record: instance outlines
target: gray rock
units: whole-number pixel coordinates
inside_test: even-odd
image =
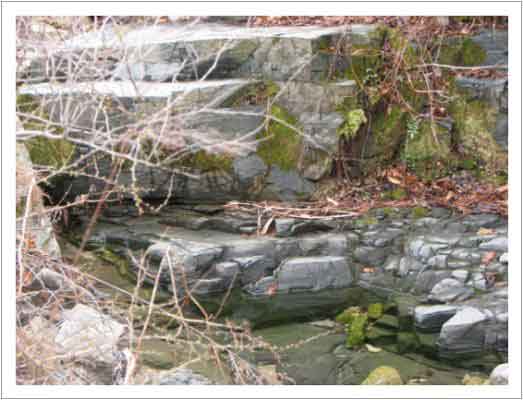
[[[321,255],[340,256],[345,256],[349,245],[349,241],[346,235],[340,234],[317,234],[313,235],[310,235],[299,237],[298,244],[301,254],[305,256]]]
[[[81,358],[84,359],[91,359],[99,362],[112,364],[113,360],[113,353],[117,348],[117,343],[120,337],[125,332],[125,325],[119,323],[109,317],[90,307],[78,303],[73,309],[64,311],[55,340],[59,352],[69,359]]]
[[[414,318],[416,327],[427,332],[438,332],[443,324],[452,317],[454,316],[458,309],[456,306],[448,305],[434,305],[432,306],[417,306],[414,311]]]
[[[275,261],[271,254],[261,256],[241,257],[233,259],[240,267],[239,283],[242,285],[255,282],[262,278],[263,276],[268,275],[273,271],[276,266]]]
[[[502,254],[499,259],[500,263],[507,265],[508,265],[509,260],[509,256],[508,252],[506,252]]]
[[[386,260],[383,266],[383,269],[387,272],[394,272],[398,271],[400,264],[401,257],[397,255],[389,255]]]
[[[478,246],[482,250],[495,251],[502,252],[508,252],[508,238],[506,237],[499,237],[486,242],[482,243]]]
[[[407,256],[401,258],[398,271],[399,276],[404,277],[408,275],[410,271],[417,271],[421,270],[424,266],[420,261],[415,258]]]
[[[433,271],[429,270],[421,272],[417,275],[414,289],[416,293],[426,293],[430,292],[435,285],[439,282],[446,278],[450,277],[451,274],[450,271]]]
[[[36,290],[41,289],[48,289],[54,291],[63,288],[66,282],[66,278],[64,275],[52,270],[48,268],[44,268],[38,272],[34,278],[31,287]]]
[[[452,258],[457,260],[470,262],[468,263],[472,264],[476,264],[480,262],[481,258],[481,254],[480,254],[474,249],[469,249],[459,248],[453,250],[450,255]]]
[[[484,345],[487,316],[477,308],[469,307],[464,307],[457,312],[453,317],[443,324],[438,341],[438,345],[440,353],[448,357],[459,357],[464,353],[473,353],[482,352]]]
[[[275,270],[274,275],[277,282],[277,290],[281,292],[300,291],[317,291],[329,288],[342,288],[350,286],[353,280],[350,268],[345,258],[341,257],[325,256],[319,257],[308,257],[292,258],[284,262]]]
[[[255,154],[251,154],[244,157],[239,157],[234,159],[233,164],[234,171],[239,181],[240,185],[246,187],[250,187],[255,183],[255,179],[258,177],[264,176],[268,169],[267,165],[264,162],[260,157]]]
[[[429,294],[429,298],[433,300],[445,303],[450,302],[459,298],[469,295],[470,290],[464,286],[462,282],[452,278],[446,278],[441,281],[434,286]]]
[[[163,375],[157,384],[162,385],[210,385],[213,383],[206,378],[188,369],[182,368],[178,368],[175,372]]]
[[[461,269],[460,270],[456,270],[452,271],[451,275],[452,277],[453,278],[463,283],[465,283],[467,280],[469,276],[469,271]]]
[[[222,278],[229,279],[233,279],[236,275],[240,273],[240,267],[238,263],[233,261],[224,261],[226,262],[222,262],[215,264],[214,268],[217,275]]]
[[[487,228],[491,228],[496,226],[500,221],[499,216],[492,214],[473,214],[467,216],[462,220],[462,224],[468,227],[468,228],[477,229],[481,227]]]
[[[496,385],[508,385],[509,381],[509,365],[510,364],[506,363],[505,364],[501,364],[496,367],[491,373],[489,379],[491,384]]]
[[[354,256],[357,261],[363,264],[370,266],[378,266],[382,264],[385,260],[387,256],[388,251],[384,248],[377,248],[365,246],[359,246],[354,251]]]
[[[427,260],[427,264],[432,267],[440,269],[444,269],[447,268],[447,261],[448,257],[447,255],[443,255],[439,254],[441,255],[436,255],[431,257]]]
[[[276,166],[273,166],[265,182],[266,185],[262,192],[261,196],[266,199],[271,200],[293,201],[306,199],[314,192],[315,188],[314,183],[306,179],[293,170],[285,171]]]

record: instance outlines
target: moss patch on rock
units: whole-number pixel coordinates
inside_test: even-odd
[[[441,48],[440,52],[439,63],[443,64],[465,66],[470,66],[481,65],[486,60],[487,55],[484,49],[470,38],[463,38],[461,39],[456,39],[448,43],[445,43]]]
[[[64,139],[52,139],[38,136],[30,139],[25,142],[30,155],[31,161],[36,165],[52,167],[57,169],[67,165],[73,156],[75,149],[75,145]],[[23,113],[32,115],[36,118],[23,118],[22,123],[25,130],[48,131],[53,134],[63,134],[63,128],[42,121],[37,118],[49,121],[50,119],[48,114],[41,106],[38,98],[28,95],[17,95],[17,111]]]
[[[495,140],[493,134],[496,128],[497,111],[495,107],[490,106],[487,102],[475,99],[470,99],[463,95],[457,97],[451,106],[449,110],[454,122],[454,127],[458,142],[462,146],[464,153],[465,160],[468,163],[463,167],[478,169],[482,169],[485,175],[492,176],[507,170],[508,164],[508,160],[507,155]]]
[[[373,304],[369,304],[367,311],[367,312],[369,319],[376,320],[380,318],[383,315],[384,311],[384,307],[382,303],[371,303]]]
[[[260,140],[257,151],[258,156],[269,166],[275,165],[285,171],[296,169],[299,161],[301,151],[302,139],[298,133],[292,127],[299,129],[297,119],[280,106],[273,105],[271,109],[271,118],[266,129],[261,132],[258,136]]]
[[[366,329],[368,320],[368,316],[363,313],[354,313],[351,317],[349,322],[347,326],[347,335],[346,344],[347,348],[355,348],[359,347],[364,344],[366,336]]]

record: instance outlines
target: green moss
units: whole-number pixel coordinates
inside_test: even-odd
[[[482,64],[487,59],[487,55],[484,49],[469,38],[464,38],[455,40],[450,43],[445,44],[441,47],[440,54],[439,63],[444,64],[467,66],[473,66]]]
[[[397,216],[398,214],[397,210],[393,208],[389,207],[385,207],[381,210],[383,211],[383,215],[388,218]]]
[[[399,332],[397,336],[397,348],[399,353],[416,352],[420,346],[419,340],[415,333],[409,332]]]
[[[369,304],[367,312],[369,319],[377,320],[378,319],[382,316],[384,311],[384,307],[382,303],[371,303],[373,304]]]
[[[101,248],[97,249],[96,253],[98,257],[107,262],[117,267],[118,272],[122,276],[128,276],[129,272],[129,261],[123,257],[117,254],[111,250],[105,247],[106,248]]]
[[[395,316],[387,314],[383,314],[376,322],[377,325],[390,329],[398,329],[399,325],[398,318]]]
[[[349,111],[344,114],[344,120],[343,124],[339,127],[337,132],[339,137],[344,137],[345,139],[349,139],[354,137],[362,125],[366,123],[367,119],[365,115],[365,111],[362,109],[356,109]]]
[[[34,137],[25,142],[27,148],[32,162],[36,165],[47,166],[55,168],[60,168],[67,165],[74,153],[75,147],[72,143],[64,139],[52,139],[44,137]],[[42,109],[37,98],[29,95],[17,95],[17,111],[23,113],[32,115],[37,118],[31,119],[30,117],[22,118],[22,122],[24,129],[42,131],[46,130],[55,135],[63,134],[63,128],[43,122],[37,119],[49,120],[49,114]]]
[[[355,226],[358,227],[364,227],[377,224],[378,222],[377,218],[369,215],[358,218],[359,219],[355,220]]]
[[[483,168],[486,177],[502,173],[508,170],[508,162],[507,155],[495,140],[492,134],[496,131],[497,110],[484,101],[469,98],[465,95],[458,95],[449,109],[450,114],[455,121],[454,128],[457,141],[463,149],[465,160],[469,160],[469,164],[475,163],[475,170],[481,173],[480,168]]]
[[[347,335],[346,344],[347,348],[356,348],[364,344],[366,336],[366,328],[368,320],[368,315],[361,313],[356,313],[351,316],[349,324],[347,326]]]
[[[336,317],[336,322],[344,324],[348,324],[351,322],[353,315],[357,315],[361,312],[359,307],[349,307],[341,313]]]
[[[411,216],[415,219],[417,219],[425,217],[428,215],[429,211],[428,209],[420,206],[415,206],[411,211]]]
[[[286,123],[286,125],[271,119],[267,128],[257,136],[261,141],[258,146],[257,154],[262,158],[267,165],[271,166],[275,165],[284,170],[289,170],[297,168],[300,154],[302,141],[299,134],[289,126],[299,129],[297,119],[291,115],[284,109],[274,104],[271,109],[271,116]]]

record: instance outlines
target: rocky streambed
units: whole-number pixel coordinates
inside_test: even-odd
[[[482,214],[463,216],[441,208],[378,209],[356,219],[308,220],[276,217],[266,235],[257,235],[257,216],[227,211],[221,206],[167,206],[157,215],[139,215],[133,207],[120,205],[105,210],[87,244],[88,253],[97,257],[85,267],[88,272],[131,292],[138,273],[145,272],[144,297],[149,296],[157,274],[160,289],[156,296],[157,302],[172,299],[173,294],[185,300],[188,315],[202,317],[202,312],[213,321],[234,321],[262,340],[264,345],[245,346],[242,357],[264,375],[264,383],[331,384],[361,384],[378,367],[391,367],[398,371],[402,383],[417,384],[483,383],[494,368],[507,361],[508,337],[508,241],[507,220],[496,215]],[[145,383],[191,382],[191,375],[173,378],[170,371],[198,354],[199,361],[190,368],[207,383],[235,383],[231,370],[218,368],[206,348],[190,350],[174,341],[150,340],[144,346],[148,355],[142,361],[154,371],[165,370],[142,377]],[[89,220],[88,212],[75,210],[70,230],[63,235],[72,243],[79,243]],[[237,340],[232,330],[217,334],[216,341],[227,344]]]

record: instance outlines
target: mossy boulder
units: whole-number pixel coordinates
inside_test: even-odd
[[[399,373],[395,368],[387,366],[380,366],[372,371],[368,376],[362,383],[362,385],[402,385],[403,382]]]

